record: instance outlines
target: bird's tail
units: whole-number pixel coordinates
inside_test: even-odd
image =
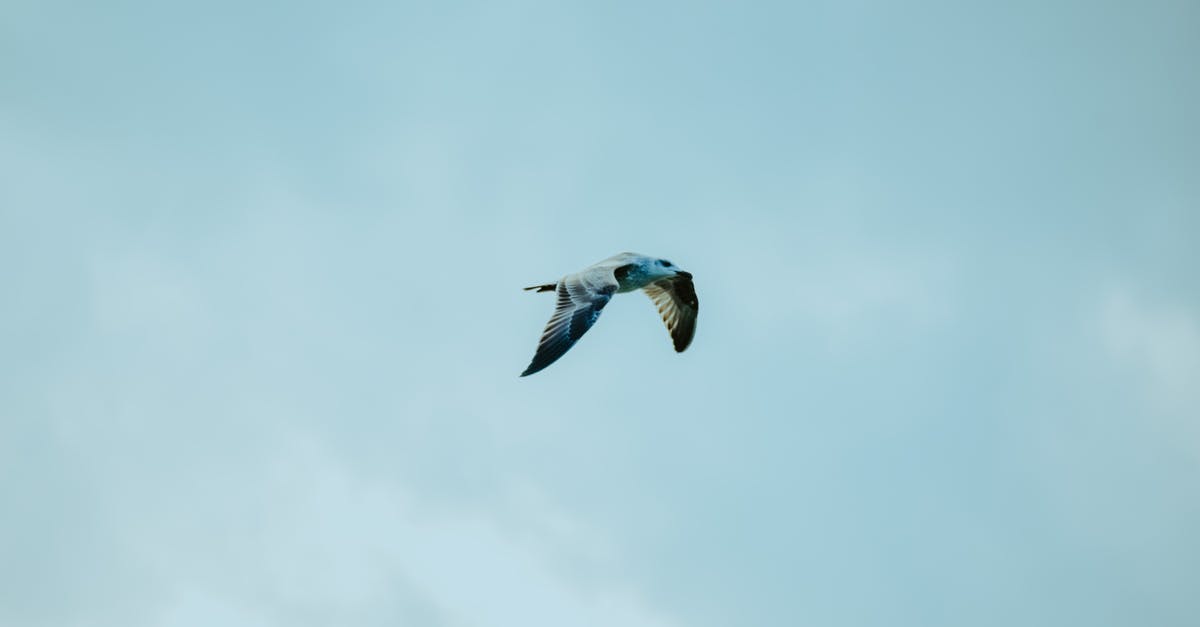
[[[536,290],[536,292],[540,292],[553,291],[557,288],[555,282],[550,284],[546,284],[528,287],[524,288],[524,291]]]

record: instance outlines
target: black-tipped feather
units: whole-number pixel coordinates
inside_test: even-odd
[[[598,288],[585,286],[577,280],[564,280],[558,284],[556,310],[547,324],[534,357],[521,376],[528,376],[545,368],[563,356],[596,321],[601,311],[611,298],[617,287],[615,282]]]
[[[694,336],[698,311],[698,301],[691,274],[686,272],[679,272],[675,277],[659,280],[643,288],[656,306],[672,338],[676,352],[683,352],[690,344]]]

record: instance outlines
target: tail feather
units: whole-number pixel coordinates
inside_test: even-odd
[[[557,288],[555,282],[550,284],[546,284],[528,287],[524,288],[524,291],[536,290],[536,292],[540,292],[553,291]]]

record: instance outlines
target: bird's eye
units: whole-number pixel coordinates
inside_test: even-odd
[[[663,260],[659,260],[659,262],[662,266],[667,267],[671,267],[672,265],[669,261]]]

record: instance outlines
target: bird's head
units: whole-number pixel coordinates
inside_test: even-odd
[[[656,279],[667,278],[672,278],[678,276],[682,276],[689,279],[692,275],[682,270],[671,262],[664,259],[648,259],[647,270],[648,275]]]

